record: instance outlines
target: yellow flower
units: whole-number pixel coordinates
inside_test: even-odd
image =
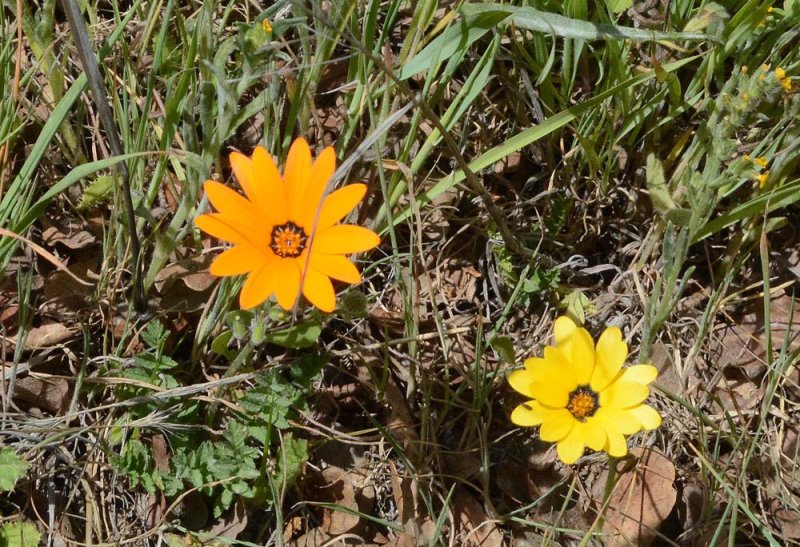
[[[792,88],[792,83],[790,78],[788,77],[787,77],[783,79],[782,78],[781,83],[785,91],[789,92]]]
[[[786,77],[785,70],[782,68],[777,68],[775,71],[775,75],[777,79],[781,80],[785,78]]]
[[[769,175],[769,171],[767,170],[756,176],[756,180],[759,184],[759,188],[763,188],[766,184]]]
[[[273,28],[270,23],[268,19],[265,18],[262,22],[262,26],[263,30],[267,33],[271,33],[273,30]]]
[[[257,306],[274,294],[279,305],[287,311],[293,307],[300,292],[314,305],[324,312],[335,310],[335,294],[331,279],[355,284],[361,281],[359,270],[343,255],[373,249],[380,241],[378,235],[364,227],[339,223],[363,198],[367,189],[364,184],[350,184],[324,196],[327,184],[335,169],[335,153],[331,147],[325,148],[313,162],[308,144],[299,137],[290,147],[283,175],[279,173],[271,155],[262,147],[256,147],[251,158],[236,152],[230,155],[231,167],[246,196],[210,179],[204,185],[207,196],[218,212],[198,216],[195,221],[197,227],[215,237],[233,243],[233,247],[216,257],[210,268],[210,273],[217,276],[248,275],[240,294],[240,306],[245,309]]]
[[[555,321],[554,330],[556,345],[545,347],[543,357],[528,358],[525,362],[525,368],[511,373],[508,380],[512,388],[532,400],[515,407],[511,417],[512,422],[521,426],[540,426],[541,440],[557,443],[557,455],[566,464],[574,463],[583,453],[586,446],[595,451],[605,451],[612,456],[621,457],[628,453],[626,437],[643,429],[651,430],[660,426],[661,418],[657,411],[643,403],[650,393],[648,386],[657,376],[658,370],[651,365],[638,365],[622,368],[628,354],[628,348],[618,327],[608,327],[595,344],[587,330],[579,327],[568,317],[562,316]]]
[[[764,168],[768,165],[768,161],[763,157],[758,157],[754,159],[755,163],[762,168]]]

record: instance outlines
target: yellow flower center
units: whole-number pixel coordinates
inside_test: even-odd
[[[274,253],[282,258],[295,258],[300,256],[305,248],[307,243],[308,237],[303,229],[292,222],[288,222],[282,225],[276,226],[272,229],[270,247]]]
[[[578,420],[583,421],[594,414],[599,406],[598,401],[598,395],[587,386],[580,386],[569,395],[569,400],[567,406],[567,410]]]

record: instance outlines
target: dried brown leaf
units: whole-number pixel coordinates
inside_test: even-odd
[[[656,531],[674,508],[677,497],[677,492],[674,486],[675,476],[675,468],[671,460],[654,449],[643,449],[639,448],[632,451],[632,455],[638,458],[638,462],[631,470],[620,475],[609,502],[602,530],[609,535],[606,546],[650,545],[657,537]],[[598,484],[605,484],[602,476]]]
[[[457,525],[460,529],[460,545],[478,547],[501,547],[503,543],[503,535],[497,527],[496,521],[490,519],[481,505],[464,487],[457,489],[453,496],[453,508]]]
[[[22,401],[39,408],[57,414],[64,412],[68,407],[70,400],[70,383],[64,378],[48,378],[44,379],[30,376],[15,379],[13,399],[17,401]]]

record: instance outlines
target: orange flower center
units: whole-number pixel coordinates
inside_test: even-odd
[[[282,258],[295,258],[300,256],[306,247],[308,237],[303,229],[292,222],[288,222],[284,224],[276,226],[272,229],[270,247],[274,253]]]
[[[567,410],[578,420],[583,421],[588,417],[593,416],[599,406],[598,399],[598,395],[587,386],[580,386],[569,395],[569,400],[567,406]]]

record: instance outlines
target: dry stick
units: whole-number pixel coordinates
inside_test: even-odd
[[[87,30],[83,19],[75,0],[62,0],[62,4],[74,37],[80,60],[87,77],[97,109],[111,149],[113,154],[119,156],[123,154],[122,148],[119,136],[100,73],[96,57],[90,44]],[[122,188],[126,220],[130,237],[131,257],[133,264],[133,299],[135,309],[140,312],[144,312],[147,306],[144,298],[143,283],[140,266],[140,244],[136,230],[133,204],[126,162],[119,163],[117,168],[121,176]]]

